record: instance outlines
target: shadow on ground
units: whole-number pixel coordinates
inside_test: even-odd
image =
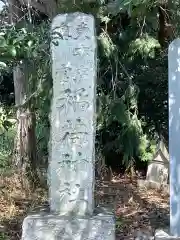
[[[168,195],[156,190],[152,190],[138,189],[136,181],[132,181],[128,179],[119,179],[119,181],[109,183],[107,182],[101,183],[101,186],[98,187],[98,201],[103,204],[104,203],[113,207],[116,213],[116,222],[117,228],[116,234],[117,240],[126,239],[134,239],[138,231],[143,232],[152,236],[157,228],[163,228],[169,226],[169,197]]]

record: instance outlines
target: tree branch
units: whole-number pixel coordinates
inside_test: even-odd
[[[34,0],[19,0],[20,3],[23,7],[23,5],[28,7],[30,6],[36,9],[42,13],[43,13],[51,18],[55,15],[57,7],[57,5],[55,1],[56,0],[40,0],[42,1]]]

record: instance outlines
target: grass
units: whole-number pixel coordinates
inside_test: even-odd
[[[8,131],[4,130],[3,131],[0,136],[0,171],[4,170],[2,169],[7,169],[9,164],[9,157],[12,155],[14,143],[15,133],[15,129],[13,126],[11,129],[10,127]]]
[[[8,236],[6,234],[2,233],[0,233],[0,240],[8,240]]]

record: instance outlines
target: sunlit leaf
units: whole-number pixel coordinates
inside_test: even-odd
[[[12,47],[9,47],[9,52],[11,55],[11,56],[15,57],[17,53],[16,48],[14,46],[10,46]]]
[[[0,36],[0,48],[5,48],[3,47],[7,46],[5,38],[2,36]]]
[[[27,44],[30,48],[33,44],[33,41],[31,40],[30,41],[29,40]]]
[[[6,68],[7,67],[6,63],[2,62],[0,62],[0,68]]]

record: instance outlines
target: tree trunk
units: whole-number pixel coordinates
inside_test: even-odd
[[[35,132],[36,124],[36,118],[35,114],[33,110],[33,105],[32,100],[26,103],[27,99],[31,93],[28,88],[29,81],[28,77],[29,77],[28,67],[26,61],[21,61],[18,65],[14,67],[13,75],[15,94],[15,101],[17,108],[17,134],[15,142],[15,148],[14,146],[15,154],[14,163],[17,168],[21,173],[26,174],[34,181],[33,177],[35,176],[37,178],[37,171],[36,164],[37,166],[36,145],[36,136]],[[15,25],[20,21],[25,23],[24,14],[22,7],[19,0],[9,0],[9,21]]]
[[[22,169],[23,173],[25,171],[26,167],[27,149],[26,145],[27,139],[27,132],[25,128],[26,124],[26,111],[22,107],[18,107],[17,112],[17,135],[16,135],[14,151],[15,152],[14,159],[15,165],[18,169]],[[13,74],[14,86],[15,96],[15,100],[16,106],[22,105],[24,102],[26,98],[26,84],[24,71],[24,69],[25,71],[24,64],[19,64],[18,66],[14,67]]]
[[[28,173],[28,177],[29,175],[33,181],[32,177],[35,176],[37,177],[37,171],[36,140],[36,136],[35,132],[36,124],[36,118],[31,101],[25,104],[28,94],[28,73],[26,63],[22,63],[14,68],[14,82],[15,96],[15,100],[17,108],[17,134],[15,144],[15,166],[19,169],[24,173]]]
[[[168,4],[162,4],[162,5],[158,7],[159,17],[159,25],[158,38],[159,42],[162,47],[167,47],[169,42],[173,39],[174,32],[175,30],[173,26],[170,21],[170,17],[168,13]]]

